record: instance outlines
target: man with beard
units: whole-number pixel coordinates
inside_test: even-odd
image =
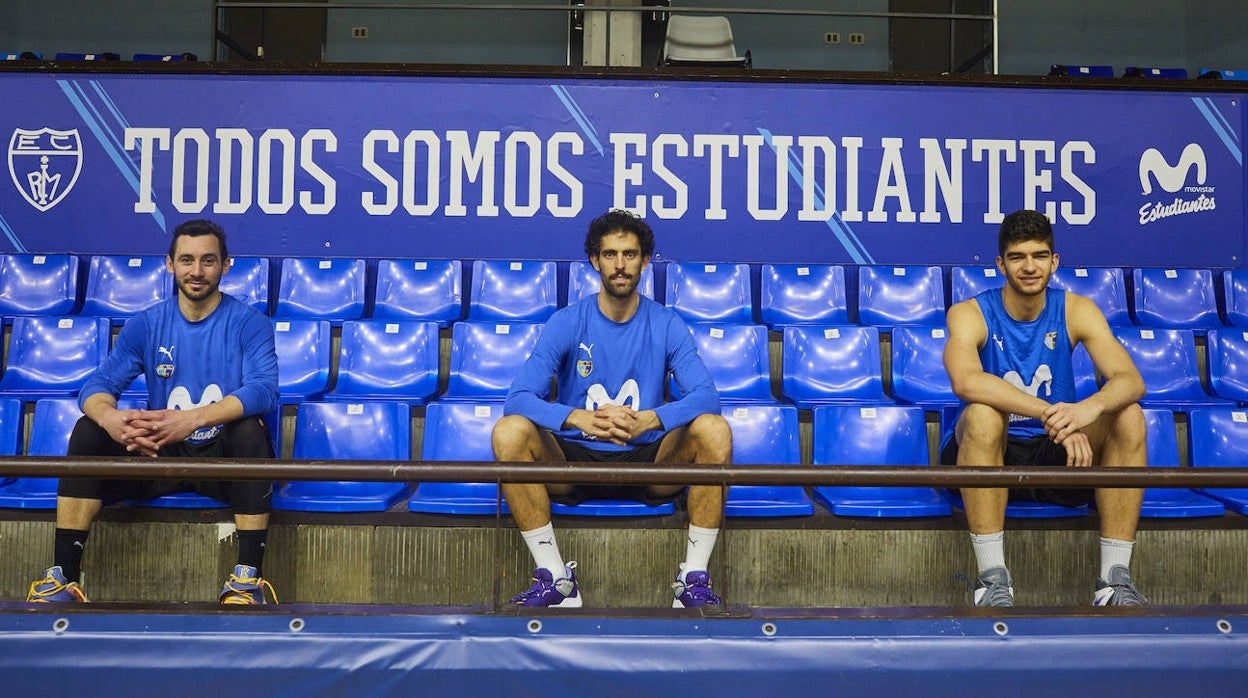
[[[498,461],[642,462],[719,465],[731,462],[731,437],[711,376],[697,353],[688,325],[673,311],[638,293],[640,275],[650,262],[655,240],[647,223],[628,212],[615,209],[592,221],[583,246],[590,262],[601,277],[602,291],[555,313],[545,325],[535,349],[511,387],[502,417],[493,430],[493,450]],[[583,600],[574,571],[577,563],[562,560],[550,518],[550,500],[573,505],[593,499],[631,499],[653,503],[675,499],[685,488],[679,485],[623,486],[506,483],[501,487],[512,514],[536,563],[532,586],[511,599],[516,605],[548,607],[581,607]],[[723,603],[712,590],[707,568],[722,518],[724,488],[720,486],[689,486],[687,497],[687,554],[672,585],[675,608]],[[681,398],[664,404],[664,390],[669,372],[675,378]],[[557,380],[557,403],[549,400],[552,376]]]
[[[942,449],[941,462],[963,466],[1146,466],[1146,425],[1138,401],[1144,393],[1144,382],[1127,353],[1114,337],[1103,314],[1089,298],[1047,287],[1058,262],[1050,220],[1036,211],[1023,210],[1007,215],[1000,226],[996,264],[1007,282],[1004,288],[990,290],[952,306],[947,314],[948,337],[943,360],[953,388],[963,405],[954,430]],[[978,582],[973,599],[976,606],[1012,606],[1014,601],[1012,582],[1002,551],[1005,510],[1009,497],[1073,506],[1095,500],[1100,518],[1101,565],[1093,597],[1094,605],[1142,606],[1146,601],[1132,583],[1129,566],[1142,497],[1141,489],[1105,488],[1094,490],[1009,490],[997,488],[963,488],[961,492],[978,567]],[[1104,382],[1096,393],[1080,401],[1076,398],[1071,353],[1082,342]]]
[[[84,414],[70,435],[69,456],[180,458],[273,458],[264,416],[278,404],[277,366],[272,325],[266,316],[218,290],[220,281],[231,265],[223,230],[207,220],[192,220],[176,227],[166,261],[167,270],[174,275],[178,293],[127,320],[109,356],[81,390],[78,402]],[[79,583],[83,551],[92,522],[104,503],[153,498],[181,491],[194,491],[231,504],[239,542],[238,562],[218,598],[222,604],[266,604],[266,592],[276,602],[271,585],[261,577],[272,484],[258,481],[209,481],[191,482],[73,478],[59,481],[53,567],[29,586],[28,602],[84,602],[88,599]],[[117,398],[139,374],[146,376],[148,409],[117,409]]]

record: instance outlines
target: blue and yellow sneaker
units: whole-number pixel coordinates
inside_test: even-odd
[[[672,585],[674,597],[673,608],[693,608],[708,605],[723,604],[722,599],[712,591],[710,578],[708,572],[704,570],[685,570],[685,563],[681,563],[676,580]]]
[[[272,585],[267,581],[259,577],[257,569],[251,566],[239,564],[235,566],[219,597],[219,603],[227,605],[248,605],[277,604],[278,600]],[[266,591],[272,602],[266,600]]]
[[[85,603],[89,601],[84,592],[77,582],[68,581],[64,576],[60,566],[53,566],[46,571],[43,579],[34,581],[30,584],[26,601],[38,603]]]

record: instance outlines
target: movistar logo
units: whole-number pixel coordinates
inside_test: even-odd
[[[170,391],[167,401],[168,409],[185,410],[206,406],[218,402],[223,399],[223,393],[219,385],[214,383],[207,386],[203,391],[199,401],[193,401],[188,389],[183,386],[179,386]],[[199,428],[185,439],[193,443],[202,443],[216,437],[220,431],[220,425]]]
[[[1034,397],[1039,397],[1042,389],[1045,397],[1051,396],[1053,377],[1050,367],[1046,364],[1041,364],[1037,369],[1030,382],[1025,384],[1020,374],[1016,371],[1009,371],[1002,378],[1008,383]]]
[[[635,379],[629,379],[621,387],[616,396],[612,397],[608,394],[605,387],[598,382],[587,389],[585,410],[593,411],[602,406],[606,405],[627,406],[634,410],[641,411],[639,387]]]
[[[1207,177],[1207,163],[1205,153],[1199,144],[1189,143],[1183,150],[1177,163],[1172,167],[1158,149],[1150,148],[1141,155],[1138,172],[1143,195],[1151,195],[1153,190],[1152,183],[1154,179],[1163,190],[1170,193],[1176,193],[1183,189],[1192,169],[1196,169],[1196,181],[1198,185],[1204,185]]]

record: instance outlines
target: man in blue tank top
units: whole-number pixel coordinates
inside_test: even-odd
[[[585,241],[585,252],[601,279],[602,291],[556,312],[546,324],[532,354],[511,386],[503,414],[493,432],[493,452],[500,462],[537,461],[679,463],[719,465],[731,462],[731,430],[721,414],[718,394],[684,321],[673,311],[638,293],[638,282],[654,251],[654,235],[644,220],[618,209],[591,221]],[[510,483],[501,486],[509,507],[536,564],[532,586],[511,600],[520,606],[579,607],[584,603],[575,574],[576,562],[564,562],[556,543],[550,515],[551,499],[573,506],[592,499],[633,499],[650,502],[672,500],[684,490],[684,486],[551,485]],[[688,495],[687,554],[673,585],[674,608],[723,603],[712,591],[707,568],[722,519],[724,488],[720,486],[689,486]],[[669,372],[676,381],[681,399],[663,403]],[[551,378],[557,382],[557,401],[550,401]]]
[[[953,389],[964,404],[952,436],[942,448],[941,463],[963,466],[1025,465],[1083,467],[1099,465],[1146,467],[1146,427],[1143,413],[1137,402],[1144,394],[1144,382],[1124,348],[1117,342],[1099,308],[1087,297],[1047,287],[1058,264],[1050,221],[1037,211],[1021,210],[1006,216],[1000,227],[997,266],[1007,282],[1003,288],[990,290],[950,307],[944,361]],[[974,602],[978,606],[1011,606],[1014,602],[1012,580],[1004,561],[1003,534],[1006,503],[1013,497],[1070,506],[1085,504],[1095,496],[1101,527],[1101,565],[1093,597],[1094,605],[1143,605],[1146,599],[1133,587],[1129,566],[1142,498],[1141,489],[1104,488],[1095,490],[1021,490],[962,488],[962,495],[978,568]],[[1071,353],[1082,342],[1104,382],[1098,391],[1082,400],[1076,399]]]
[[[68,455],[118,457],[141,455],[156,458],[273,458],[268,430],[262,418],[278,405],[277,363],[272,325],[267,316],[218,290],[220,281],[230,264],[223,230],[207,220],[186,221],[175,229],[166,261],[179,293],[128,319],[109,356],[80,391],[79,404],[84,414],[70,436]],[[91,524],[103,504],[128,500],[144,500],[190,490],[231,504],[239,542],[238,563],[218,596],[223,604],[265,604],[267,594],[276,602],[271,587],[260,575],[267,533],[271,483],[254,481],[195,481],[68,478],[59,480],[53,567],[29,587],[28,602],[83,602],[88,600],[79,583],[82,557]],[[145,376],[148,393],[147,409],[118,409],[118,398],[140,373]]]

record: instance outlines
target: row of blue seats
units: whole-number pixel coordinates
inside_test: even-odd
[[[597,292],[601,280],[587,261],[477,260],[466,266],[459,260],[332,259],[237,257],[221,288],[274,317],[325,319],[337,324],[349,319],[378,317],[432,320],[444,326],[461,319],[541,322],[559,307]],[[797,324],[942,325],[947,306],[1005,282],[995,267],[954,266],[947,275],[941,266],[761,264],[714,264],[669,262],[648,266],[640,281],[640,292],[675,309],[690,322],[759,323],[775,328]],[[0,316],[82,314],[123,319],[174,293],[162,256],[94,255],[84,267],[75,255],[8,254],[0,258]],[[1135,268],[1128,276],[1118,267],[1061,268],[1054,274],[1053,285],[1094,298],[1111,324],[1204,330],[1228,325],[1248,327],[1248,269],[1225,270],[1217,280],[1210,269]],[[279,270],[276,284],[269,281],[275,264]]]
[[[410,411],[404,403],[376,401],[357,403],[308,402],[300,406],[294,432],[294,459],[409,461],[415,456],[425,461],[492,461],[490,433],[502,410],[498,403],[432,403],[427,409],[421,452],[411,452]],[[813,465],[925,465],[929,459],[924,410],[913,406],[839,406],[820,406],[813,411]],[[487,483],[318,482],[296,481],[278,484],[273,501],[276,509],[347,512],[388,510],[407,497],[407,509],[423,513],[493,515],[499,502],[497,484]],[[722,410],[733,431],[733,462],[743,465],[796,465],[800,463],[797,409],[787,405],[735,405]],[[810,489],[815,499],[835,515],[875,517],[946,516],[959,504],[956,495],[924,487],[819,486]],[[1248,460],[1248,410],[1224,408],[1192,411],[1189,422],[1190,462],[1195,466],[1243,466]],[[1168,518],[1223,515],[1226,507],[1248,514],[1248,489],[1189,490],[1157,487],[1146,492],[1142,516]],[[727,516],[806,516],[814,513],[814,505],[804,488],[795,486],[732,486],[726,502]],[[41,400],[36,404],[27,456],[60,456],[66,453],[69,434],[81,414],[73,400]],[[0,483],[0,508],[50,508],[55,506],[55,478],[24,478]],[[1149,464],[1154,467],[1177,467],[1180,461],[1172,412],[1147,409]],[[635,502],[592,501],[576,507],[555,505],[555,514],[613,516],[665,515],[673,512],[671,503],[653,506]],[[0,453],[20,454],[22,409],[16,400],[0,400]],[[1035,503],[1011,503],[1006,515],[1023,518],[1083,516],[1087,507],[1064,507]],[[140,503],[151,507],[222,507],[219,502],[186,493]]]
[[[439,396],[440,328],[433,322],[370,318],[343,322],[337,357],[332,355],[332,328],[327,320],[273,319],[282,404],[316,401],[399,400],[416,407],[437,397],[443,400],[501,400],[538,340],[542,324],[460,321],[452,327],[446,388]],[[761,325],[694,324],[690,332],[724,402],[790,403],[804,409],[837,402],[882,404],[900,402],[936,410],[957,403],[941,360],[947,333],[943,327],[900,326],[893,329],[889,360],[891,392],[886,394],[879,329],[865,326],[789,326],[782,331],[780,397],[773,395],[768,329]],[[1179,411],[1217,405],[1248,405],[1248,330],[1233,328],[1209,331],[1205,341],[1208,394],[1199,373],[1195,335],[1191,330],[1129,327],[1113,330],[1142,373],[1147,390],[1143,405]],[[107,354],[112,330],[108,318],[22,316],[14,320],[0,386],[0,395],[31,401],[42,398],[74,396]],[[1074,356],[1078,396],[1083,397],[1097,390],[1096,378],[1090,358],[1080,346]],[[134,397],[146,396],[146,385],[141,376],[127,393]],[[671,392],[678,396],[680,388],[672,381]]]
[[[55,61],[117,61],[122,60],[120,55],[115,52],[83,53],[68,52],[59,52],[55,54]],[[133,54],[132,60],[138,62],[185,62],[198,60],[197,54],[188,52],[174,54],[137,53]],[[23,51],[17,52],[0,53],[0,61],[35,60],[43,60],[43,52]]]
[[[1052,64],[1048,74],[1054,76],[1111,78],[1116,75],[1113,65],[1092,65]],[[1187,79],[1189,75],[1186,68],[1163,68],[1128,66],[1123,71],[1122,77],[1177,79]],[[1248,70],[1238,70],[1202,68],[1197,73],[1198,79],[1241,80],[1248,80]]]

